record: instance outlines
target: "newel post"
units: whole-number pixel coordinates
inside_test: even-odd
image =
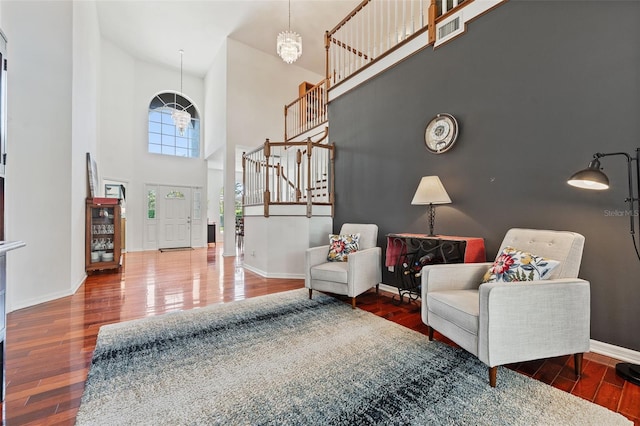
[[[243,180],[242,185],[243,183],[242,200],[243,207],[246,203],[246,194],[247,192],[246,187],[247,189],[246,182],[246,160],[245,156],[246,152],[243,151],[242,156],[242,160]]]
[[[436,19],[437,9],[436,0],[431,0],[428,11],[428,44],[434,44],[436,39]]]
[[[335,154],[335,142],[332,142],[330,152],[330,191],[329,198],[331,206],[331,217],[334,217],[335,197],[334,199],[335,187],[335,181],[334,177],[335,173],[335,160],[334,162]]]
[[[329,61],[330,55],[329,56],[330,42],[330,37],[328,29],[325,33],[324,41],[325,43],[325,76],[327,80],[327,85],[326,89],[328,90],[329,89],[330,81],[330,65]]]
[[[288,141],[287,123],[287,119],[288,109],[286,105],[284,107],[284,140],[285,142]]]
[[[313,144],[312,144],[311,137],[307,139],[307,191],[306,217],[310,218],[312,215],[312,189],[311,185],[312,179],[312,173],[315,173],[312,170],[312,160],[311,162]]]
[[[264,217],[269,217],[269,207],[270,199],[269,182],[270,168],[269,164],[270,150],[270,142],[267,137],[264,144],[265,166],[265,186],[263,198],[264,210]]]
[[[297,170],[296,185],[296,202],[300,202],[301,194],[301,171],[302,153],[300,149],[298,149],[296,153],[296,166]]]

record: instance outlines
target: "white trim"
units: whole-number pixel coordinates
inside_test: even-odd
[[[305,279],[304,274],[279,273],[277,272],[273,273],[269,273],[243,263],[243,268],[259,275],[262,277],[268,278],[291,279]]]
[[[434,48],[439,46],[447,41],[456,37],[462,34],[466,31],[466,22],[463,16],[463,10],[451,16],[445,20],[437,24],[436,25],[436,40],[434,44]],[[458,28],[450,33],[441,38],[438,37],[441,29],[456,20],[458,20]]]
[[[379,74],[420,50],[428,46],[429,44],[427,33],[423,33],[394,51],[375,62],[368,67],[349,77],[345,80],[337,85],[329,89],[328,94],[328,102],[332,101],[356,87]]]
[[[387,284],[381,283],[380,282],[379,289],[379,290],[394,294],[398,294],[398,288]]]
[[[288,142],[306,142],[309,137],[315,142],[314,137],[319,136],[325,133],[324,127],[325,128],[329,126],[328,121],[326,121],[316,125],[312,128],[292,138],[290,138]],[[327,139],[328,138],[324,138],[320,141]],[[322,127],[321,131],[317,131],[321,128]]]
[[[590,340],[590,351],[598,354],[603,355],[622,361],[640,364],[640,352],[625,348],[594,340]]]
[[[61,291],[52,293],[47,295],[43,297],[39,297],[31,298],[24,300],[19,304],[11,307],[7,306],[7,313],[13,312],[21,309],[35,306],[44,303],[50,302],[66,297],[73,296],[85,282],[87,276],[86,274],[68,291]]]
[[[397,64],[408,57],[429,45],[428,32],[424,33],[398,48],[398,49],[383,57],[366,68],[354,74],[349,76],[335,86],[330,88],[328,92],[328,102],[330,102]],[[465,32],[467,23],[489,10],[506,1],[507,0],[476,0],[470,2],[457,13],[436,25],[436,35],[437,29],[448,23],[453,19],[460,18],[460,25],[459,29],[434,43],[433,49],[445,42],[451,40],[456,36]]]
[[[307,212],[307,205],[297,204],[293,205],[283,204],[285,205],[273,204],[269,206],[269,217],[276,216],[292,216],[297,217],[306,216]],[[331,217],[331,205],[320,205],[314,204],[312,207],[312,217]],[[251,205],[249,206],[244,206],[244,217],[253,216],[264,216],[264,205]]]

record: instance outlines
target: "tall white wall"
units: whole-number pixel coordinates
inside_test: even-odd
[[[143,219],[146,209],[145,183],[202,187],[207,192],[207,164],[205,160],[166,157],[147,153],[147,112],[150,99],[159,92],[179,89],[180,76],[179,67],[169,68],[137,60],[107,40],[100,38],[94,2],[0,0],[0,25],[8,39],[9,76],[8,81],[8,158],[5,215],[8,239],[24,240],[28,246],[8,255],[8,310],[14,310],[73,293],[84,279],[84,200],[87,195],[85,152],[91,152],[96,160],[100,179],[99,196],[103,190],[102,179],[127,183],[127,250],[132,251],[143,248]],[[303,81],[317,82],[323,77],[231,40],[226,40],[205,79],[184,74],[183,91],[200,110],[205,157],[211,157],[223,146],[229,175],[222,180],[232,196],[236,179],[235,147],[256,147],[267,137],[279,141],[283,134],[283,106],[297,96],[297,85]],[[207,205],[217,205],[217,194]],[[233,208],[228,223],[233,228]]]
[[[227,78],[227,130],[228,142],[235,146],[255,147],[263,143],[267,137],[273,142],[284,141],[284,106],[298,97],[298,85],[304,81],[316,83],[322,80],[323,76],[299,67],[294,64],[286,64],[279,57],[262,52],[234,40],[228,39]]]
[[[205,158],[209,159],[212,155],[223,148],[226,142],[227,136],[227,127],[226,123],[227,119],[227,42],[225,41],[220,47],[209,70],[205,76],[204,89],[205,90],[204,97],[206,110],[210,112],[203,118],[204,126],[207,130],[205,137]]]
[[[220,205],[220,195],[224,185],[224,173],[222,169],[208,168],[208,186],[207,190],[208,206],[208,218],[209,222],[216,222],[218,235],[217,241],[222,241],[221,238],[220,231],[222,224],[219,213]],[[235,171],[235,182],[242,182],[242,171]]]
[[[99,142],[98,137],[99,80],[100,72],[100,37],[96,6],[92,0],[82,2],[73,2],[73,14],[72,51],[73,55],[72,76],[72,119],[71,210],[70,214],[71,220],[70,238],[71,284],[79,285],[85,277],[85,199],[87,195],[87,163],[85,153],[90,152],[99,163],[97,156]]]
[[[251,149],[259,146],[268,138],[275,142],[284,140],[284,106],[297,98],[299,84],[304,81],[316,83],[322,80],[322,76],[294,65],[287,64],[278,58],[228,38],[217,55],[205,79],[206,98],[208,110],[216,111],[207,123],[208,134],[207,141],[207,156],[213,169],[224,169],[223,184],[225,191],[225,228],[233,227],[235,222],[233,206],[233,197],[235,182],[241,182],[243,177],[236,177],[237,160],[238,151]],[[226,232],[225,237],[225,255],[234,255],[234,235]],[[213,197],[213,192],[209,192],[209,197]]]
[[[102,40],[102,55],[100,121],[100,138],[98,171],[101,178],[127,183],[127,251],[143,250],[143,234],[146,205],[145,184],[175,185],[202,188],[206,192],[207,182],[207,165],[204,159],[181,158],[148,153],[148,107],[154,96],[162,92],[180,90],[180,68],[168,68],[138,60],[108,41]],[[183,74],[183,94],[196,105],[201,120],[206,116],[204,102],[204,79]],[[205,228],[201,240],[206,241]],[[179,55],[176,51],[176,63],[179,64]],[[185,49],[185,56],[190,53]]]
[[[76,152],[72,145],[72,59],[74,54],[72,39],[72,2],[68,1],[3,1],[1,26],[8,39],[8,158],[6,188],[6,237],[10,240],[23,240],[28,246],[7,255],[7,307],[9,311],[58,297],[70,294],[82,272],[72,260],[72,247],[80,242],[72,242],[80,225],[71,221],[79,221],[77,204],[84,195],[72,181],[75,177],[72,170],[84,153]]]

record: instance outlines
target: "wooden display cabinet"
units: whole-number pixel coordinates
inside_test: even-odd
[[[85,259],[86,269],[87,273],[99,270],[118,269],[121,264],[121,214],[119,200],[114,198],[88,198],[86,201],[86,224]]]

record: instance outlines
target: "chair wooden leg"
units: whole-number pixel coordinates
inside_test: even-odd
[[[379,294],[379,284],[377,284],[376,287],[376,293]]]
[[[497,379],[497,366],[493,366],[495,367],[489,367],[489,378],[490,386],[492,387],[496,387]]]
[[[355,309],[356,307],[356,297],[352,297],[351,299],[352,309]]]
[[[310,287],[309,292],[309,299],[312,299],[312,291],[313,291]]]
[[[432,327],[428,326],[428,335],[429,341],[433,341],[434,331],[434,329]]]
[[[579,379],[581,377],[582,365],[583,357],[583,353],[577,353],[575,354],[574,355],[574,366],[576,377]]]

